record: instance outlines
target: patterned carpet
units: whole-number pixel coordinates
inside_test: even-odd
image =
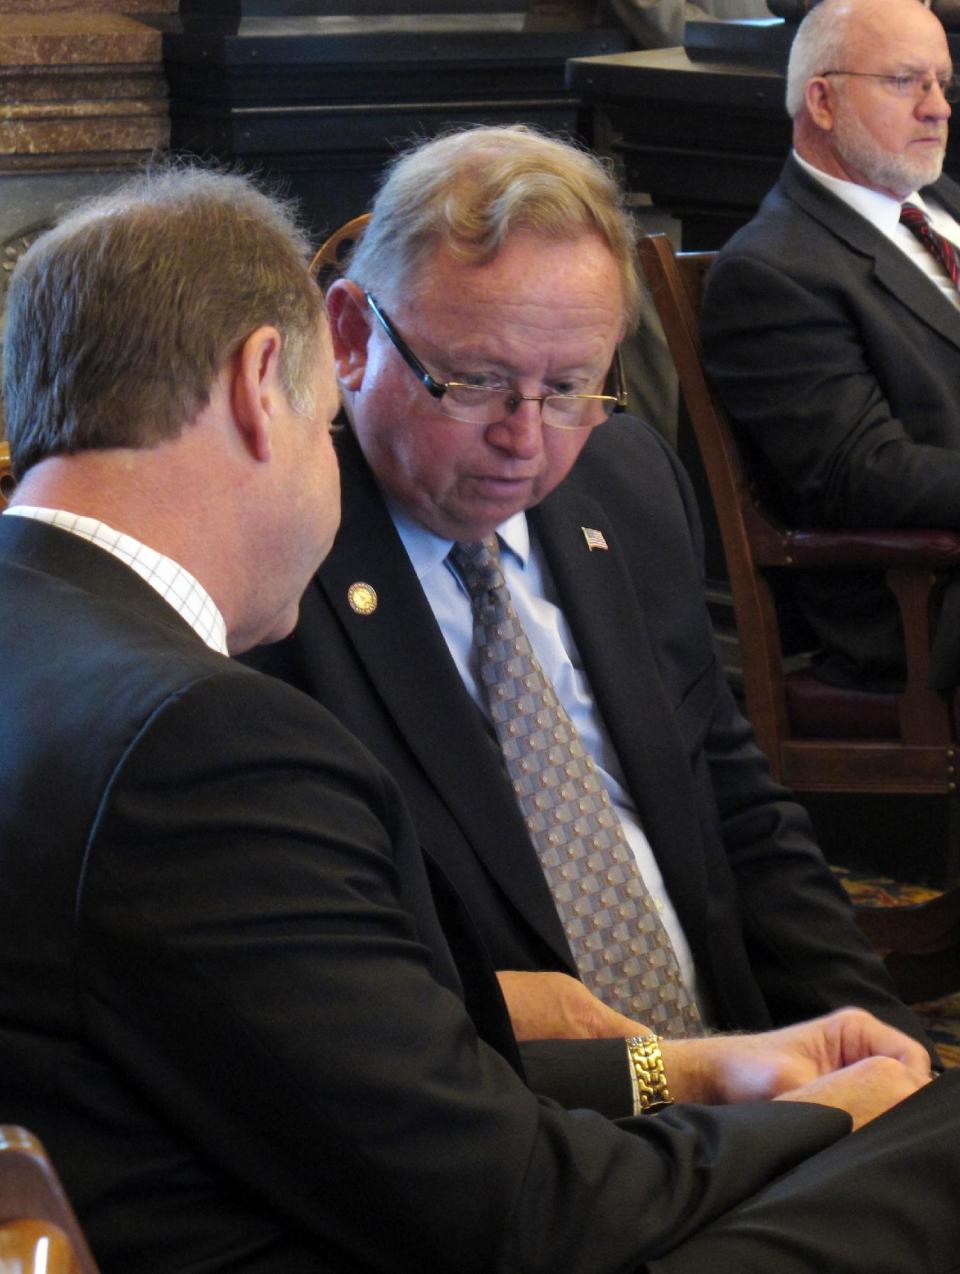
[[[935,896],[937,891],[921,886],[902,884],[885,877],[869,877],[851,873],[848,869],[838,867],[833,870],[857,905],[887,906],[892,905],[910,905],[926,901]],[[960,1066],[960,992],[939,1000],[913,1006],[937,1045],[944,1063],[949,1066]]]

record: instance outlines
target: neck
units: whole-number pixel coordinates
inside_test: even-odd
[[[211,491],[197,491],[196,469],[183,463],[175,441],[148,450],[114,449],[51,457],[28,470],[17,487],[10,505],[32,505],[63,510],[95,519],[167,556],[191,573],[209,593],[230,627],[234,587],[232,583],[233,570],[225,563],[226,523],[213,517]]]

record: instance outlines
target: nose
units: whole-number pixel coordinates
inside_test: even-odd
[[[918,111],[923,118],[949,119],[952,113],[952,108],[945,95],[939,81],[935,78],[932,82],[930,89],[924,97],[919,100]]]
[[[486,436],[489,443],[519,458],[528,459],[535,457],[542,448],[543,425],[541,415],[542,405],[538,399],[518,399],[514,408],[500,420],[488,426]]]

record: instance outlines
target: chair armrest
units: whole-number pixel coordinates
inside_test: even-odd
[[[755,504],[748,504],[745,511],[744,523],[755,565],[766,568],[833,569],[872,567],[884,571],[886,583],[895,597],[900,613],[906,657],[907,676],[903,692],[898,697],[899,731],[904,744],[947,747],[953,739],[952,706],[946,697],[931,688],[931,606],[946,573],[960,566],[960,533],[936,528],[823,530],[788,530],[771,519]],[[768,654],[766,667],[779,663],[779,648]],[[786,704],[777,702],[770,711],[786,711]],[[767,673],[772,685],[778,676],[776,670]],[[740,644],[746,650],[742,631]]]
[[[851,566],[873,566],[878,568],[896,566],[946,570],[960,566],[960,533],[940,529],[903,529],[809,530],[786,532],[783,542],[784,560],[781,565],[798,567],[843,568]]]

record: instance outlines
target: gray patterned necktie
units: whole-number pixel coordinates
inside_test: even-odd
[[[471,596],[475,644],[480,654],[480,678],[514,790],[584,984],[608,1005],[662,1034],[679,1036],[699,1032],[700,1016],[682,980],[676,956],[602,781],[573,724],[534,655],[505,583],[495,536],[483,542],[455,545],[450,554]]]

